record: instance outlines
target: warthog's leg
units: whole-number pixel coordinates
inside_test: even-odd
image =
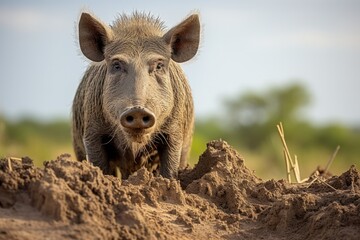
[[[83,138],[83,141],[86,154],[86,159],[87,161],[95,166],[97,166],[106,174],[110,174],[109,171],[109,164],[106,158],[106,154],[102,145],[102,138],[96,134],[86,134],[86,132]]]
[[[160,173],[163,177],[170,178],[177,178],[180,162],[181,153],[182,149],[182,144],[183,144],[181,139],[182,137],[175,134],[177,136],[172,136],[167,139],[167,143],[164,147],[160,152]]]

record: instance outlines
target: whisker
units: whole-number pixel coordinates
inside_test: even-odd
[[[160,132],[161,133],[159,133],[162,138],[161,137],[161,141],[164,140],[166,145],[169,147],[170,147],[170,145],[167,139],[164,134]],[[161,143],[164,144],[164,142]]]

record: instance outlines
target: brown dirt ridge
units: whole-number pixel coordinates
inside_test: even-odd
[[[8,159],[0,159],[0,239],[360,239],[360,174],[354,166],[340,176],[333,176],[324,182],[316,181],[311,184],[290,184],[283,180],[274,180],[264,181],[255,176],[245,165],[244,159],[224,141],[213,141],[208,143],[206,151],[200,156],[199,163],[192,169],[188,168],[179,173],[179,179],[168,179],[153,176],[144,167],[124,181],[112,176],[104,175],[100,169],[85,162],[72,161],[67,154],[60,156],[55,160],[46,162],[43,169],[35,167],[29,158],[23,158],[22,161],[12,160],[10,169]]]

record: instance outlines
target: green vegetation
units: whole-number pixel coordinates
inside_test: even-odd
[[[215,117],[210,117],[197,120],[190,161],[191,166],[196,163],[200,155],[205,149],[207,142],[214,139],[224,139],[237,149],[245,159],[247,165],[250,169],[255,170],[257,175],[263,178],[285,178],[285,166],[280,139],[277,132],[276,125],[281,121],[284,127],[286,140],[292,154],[297,154],[302,177],[307,177],[319,166],[324,167],[335,149],[339,144],[341,148],[330,169],[332,173],[339,174],[348,169],[350,165],[359,163],[360,151],[360,128],[349,127],[338,123],[333,123],[325,125],[319,125],[313,124],[303,116],[303,111],[310,103],[310,95],[304,87],[298,84],[293,84],[279,88],[272,88],[262,92],[250,92],[226,99],[223,105],[224,112]],[[15,157],[28,156],[35,160],[36,165],[41,166],[43,161],[53,159],[62,153],[68,153],[73,154],[69,121],[63,120],[58,120],[44,123],[27,118],[16,122],[12,122],[0,117],[0,156],[11,156]]]
[[[30,118],[25,118],[16,122],[12,122],[0,117],[0,157],[8,156],[17,157],[22,157],[27,156],[32,158],[37,166],[42,166],[43,161],[55,159],[59,155],[66,152],[72,154],[73,152],[71,144],[71,135],[69,122],[65,120],[56,120],[44,123]]]
[[[329,158],[339,144],[341,148],[330,169],[333,174],[339,174],[346,170],[353,164],[358,164],[360,159],[360,128],[349,127],[338,123],[317,126],[303,117],[303,111],[310,102],[310,95],[305,87],[296,83],[291,85],[269,89],[264,92],[250,92],[224,100],[224,113],[216,118],[201,119],[197,122],[194,149],[195,155],[200,151],[197,147],[203,145],[207,140],[221,138],[227,141],[238,150],[245,158],[247,167],[257,172],[258,176],[265,178],[285,178],[285,166],[281,142],[276,126],[279,122],[283,123],[287,143],[292,153],[298,156],[301,173],[304,177],[309,176],[319,166],[324,168]]]

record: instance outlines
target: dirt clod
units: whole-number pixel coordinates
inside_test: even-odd
[[[333,176],[324,183],[320,182],[299,184],[289,184],[283,180],[262,181],[246,168],[244,159],[224,141],[213,141],[208,143],[206,151],[202,154],[197,165],[192,169],[187,169],[179,173],[179,180],[155,177],[143,167],[125,181],[103,174],[100,169],[85,162],[72,161],[69,155],[61,155],[55,160],[46,162],[43,169],[34,167],[30,158],[25,158],[20,161],[11,160],[12,170],[8,169],[8,159],[0,159],[0,239],[240,239],[360,239],[360,174],[354,166],[340,176]]]

